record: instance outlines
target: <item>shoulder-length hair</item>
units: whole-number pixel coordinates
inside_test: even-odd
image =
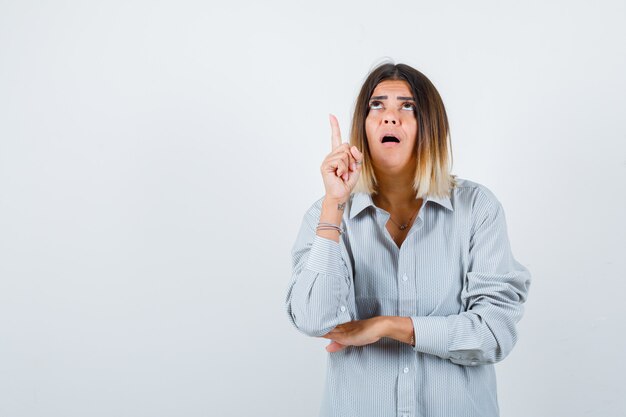
[[[363,192],[375,195],[378,191],[377,181],[371,161],[371,157],[366,135],[365,121],[369,111],[369,102],[374,90],[379,83],[388,80],[402,80],[407,82],[416,102],[415,114],[418,125],[416,153],[417,161],[413,187],[417,193],[416,198],[421,198],[429,195],[441,197],[450,196],[450,191],[456,184],[456,176],[451,174],[452,154],[451,150],[448,119],[443,102],[437,90],[428,78],[416,69],[404,64],[385,63],[372,70],[363,84],[356,101],[351,130],[350,143],[360,149],[364,155],[362,170],[354,192]]]

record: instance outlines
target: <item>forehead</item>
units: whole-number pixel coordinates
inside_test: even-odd
[[[391,98],[395,98],[397,96],[411,96],[412,94],[409,86],[407,82],[403,80],[386,80],[381,82],[377,85],[372,93],[372,96],[380,96],[385,95]]]

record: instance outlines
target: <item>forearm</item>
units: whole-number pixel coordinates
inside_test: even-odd
[[[413,323],[410,317],[390,316],[380,316],[380,333],[381,337],[386,337],[408,344],[412,345],[412,340],[414,343],[414,328]]]
[[[447,346],[450,341],[447,337],[449,322],[457,322],[453,319],[462,317],[462,315],[447,317],[414,317],[382,316],[376,317],[379,336],[393,339],[412,346],[415,350],[448,359],[458,364],[469,364],[473,365],[486,362],[492,362],[481,357],[479,348],[472,349],[467,346],[458,352],[449,352]],[[461,339],[465,341],[470,339],[461,328],[455,331],[465,334]],[[486,336],[479,339],[486,344],[492,340]],[[492,351],[494,347],[489,348],[483,345],[480,346],[487,351]],[[478,330],[478,326],[473,326],[474,330],[479,333],[485,333]]]
[[[345,204],[345,202],[334,199],[325,198],[322,203],[321,212],[319,221],[323,223],[330,223],[339,226],[341,225]],[[339,233],[335,230],[319,230],[315,232],[318,236],[330,239],[336,242],[339,242]]]
[[[316,337],[325,334],[339,324],[347,322],[352,319],[348,306],[352,304],[350,288],[342,277],[334,275],[321,274],[305,269],[297,278],[296,282],[292,286],[288,294],[287,307],[292,322],[298,330],[307,335]]]
[[[350,321],[354,310],[354,296],[350,274],[345,261],[342,257],[341,246],[337,240],[324,237],[317,234],[315,228],[320,218],[324,219],[322,208],[323,199],[320,199],[305,215],[298,237],[292,251],[292,278],[287,290],[286,305],[289,317],[295,327],[306,334],[313,336],[319,336],[330,330],[338,324]],[[329,223],[340,224],[341,217],[337,219],[327,219]],[[318,232],[329,232],[337,237],[339,236],[336,230],[321,230]],[[334,211],[340,213],[335,204]]]

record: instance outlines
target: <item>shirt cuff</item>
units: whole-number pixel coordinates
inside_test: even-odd
[[[435,355],[442,358],[449,358],[448,345],[448,331],[447,318],[439,316],[410,316],[414,326],[415,338],[415,342],[414,351]]]
[[[318,273],[333,275],[343,276],[343,262],[341,256],[340,244],[331,239],[324,238],[317,235],[315,235],[305,267],[305,268]]]

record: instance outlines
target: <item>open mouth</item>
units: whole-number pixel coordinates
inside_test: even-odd
[[[388,142],[396,143],[400,143],[400,140],[394,136],[384,136],[382,139],[382,143],[390,143]]]

